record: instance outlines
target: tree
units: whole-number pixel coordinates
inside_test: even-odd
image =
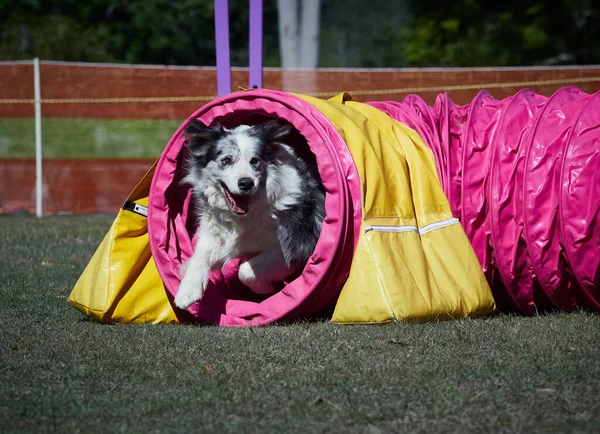
[[[281,58],[282,67],[287,68],[299,67],[316,68],[318,63],[320,18],[320,0],[278,0],[279,33]]]
[[[411,4],[415,18],[404,32],[403,54],[409,64],[416,66],[491,66],[553,64],[576,64],[599,63],[600,52],[596,47],[600,37],[600,8],[597,3],[590,0],[558,0],[554,2],[546,2],[538,0],[508,0],[501,2],[478,2],[474,0],[457,0],[450,2],[438,0],[425,3],[415,0]]]
[[[283,66],[370,67],[436,66],[486,66],[552,64],[600,64],[600,3],[590,0],[507,0],[500,2],[485,2],[473,0],[432,0],[425,2],[421,0],[285,0],[264,0],[264,66],[279,66],[281,57]],[[214,26],[214,0],[0,0],[0,61],[38,58],[54,60],[193,65],[215,65]],[[248,66],[248,1],[229,1],[232,65]],[[281,49],[278,22],[289,32],[290,40],[282,39]]]
[[[409,0],[370,0],[366,2],[362,0],[323,0],[322,15],[322,25],[320,37],[320,66],[329,67],[401,67],[406,65],[402,52],[403,30],[410,20],[411,14],[407,4]]]
[[[17,2],[9,0],[0,0],[0,60],[17,60],[38,57],[48,60],[93,61],[101,62],[110,61],[130,63],[197,65],[215,65],[214,0],[92,0],[88,1],[70,0],[24,0]],[[248,66],[248,21],[249,15],[247,2],[230,2],[230,32],[232,65]],[[277,30],[277,12],[274,2],[266,1],[264,9],[265,34],[264,39],[266,66],[279,64]]]

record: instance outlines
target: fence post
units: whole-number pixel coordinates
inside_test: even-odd
[[[43,213],[43,191],[42,168],[42,132],[41,97],[40,70],[40,63],[39,58],[34,58],[33,64],[34,66],[34,94],[35,116],[35,136],[36,158],[36,217],[42,217]]]
[[[249,23],[249,88],[262,88],[263,84],[263,0],[250,0]]]
[[[230,56],[229,31],[228,0],[214,0],[215,26],[216,63],[217,69],[217,92],[219,97],[231,93],[231,79]]]

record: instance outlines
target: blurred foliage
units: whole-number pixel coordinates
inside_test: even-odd
[[[412,22],[403,30],[404,40],[402,51],[407,63],[414,66],[486,66],[580,64],[600,63],[600,50],[596,47],[600,41],[600,4],[591,0],[522,1],[485,2],[473,0],[456,0],[452,2],[436,0],[426,2],[411,0],[410,7],[414,15]]]
[[[197,65],[215,65],[215,45],[214,0],[31,0],[0,0],[0,22],[2,38],[0,44],[0,60],[16,60],[37,57],[49,60],[94,61],[102,62],[111,61],[130,63]],[[233,65],[246,66],[248,62],[248,1],[229,1],[231,61]],[[266,65],[279,65],[276,0],[264,0],[264,59]]]
[[[582,64],[600,63],[600,3],[590,0],[529,0],[496,2],[468,0],[441,1],[403,0],[321,0],[320,66],[331,67],[470,66]],[[13,0],[0,0],[0,61],[38,58],[53,60],[193,65],[215,65],[213,0]],[[248,65],[248,0],[229,0],[231,57],[233,65],[244,66]],[[264,0],[264,66],[279,66],[279,54],[276,0]]]
[[[107,50],[108,41],[106,37],[91,28],[83,26],[71,17],[51,14],[46,16],[22,15],[2,24],[2,37],[0,41],[0,60],[12,60],[29,59],[33,57],[39,57],[43,59],[107,62],[116,61],[115,57]]]
[[[397,67],[406,66],[402,51],[403,35],[401,31],[407,24],[409,20],[407,0],[396,0],[392,2],[385,0],[371,0],[367,3],[363,0],[322,0],[321,30],[320,39],[320,66],[327,67]]]

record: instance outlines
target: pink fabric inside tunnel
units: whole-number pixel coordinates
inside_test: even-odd
[[[288,283],[278,292],[269,296],[254,295],[236,279],[240,260],[232,261],[221,270],[214,272],[202,299],[188,309],[191,314],[206,322],[227,326],[261,325],[298,316],[315,316],[331,308],[347,275],[358,236],[361,221],[360,185],[352,158],[341,136],[324,115],[303,100],[290,94],[274,91],[257,90],[228,95],[206,105],[192,115],[190,119],[201,119],[205,124],[221,123],[226,126],[259,123],[271,118],[284,119],[295,127],[301,139],[295,146],[303,146],[315,155],[322,181],[326,191],[326,215],[316,249],[300,276]],[[154,260],[168,292],[174,296],[177,292],[180,281],[179,268],[193,253],[193,220],[190,215],[190,196],[189,187],[180,183],[182,149],[184,138],[182,134],[189,120],[176,131],[158,161],[150,192],[148,219],[150,243]]]

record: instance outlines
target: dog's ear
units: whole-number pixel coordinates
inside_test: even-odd
[[[293,147],[283,143],[279,142],[273,142],[272,145],[267,147],[267,152],[265,156],[268,161],[272,161],[281,164],[285,164],[301,168],[305,168],[303,162],[297,155]]]
[[[205,155],[208,150],[206,145],[211,144],[221,137],[224,131],[223,127],[219,124],[212,127],[206,125],[198,120],[192,120],[185,129],[183,134],[187,137],[185,144],[193,156],[200,157]]]
[[[266,141],[281,141],[285,137],[289,135],[292,131],[292,126],[278,119],[273,119],[261,124],[256,126],[256,131],[258,136],[262,139]]]
[[[223,128],[221,124],[217,124],[213,127],[208,126],[199,120],[193,118],[190,122],[184,131],[184,135],[190,138],[200,138],[208,141],[217,139],[223,132]]]

